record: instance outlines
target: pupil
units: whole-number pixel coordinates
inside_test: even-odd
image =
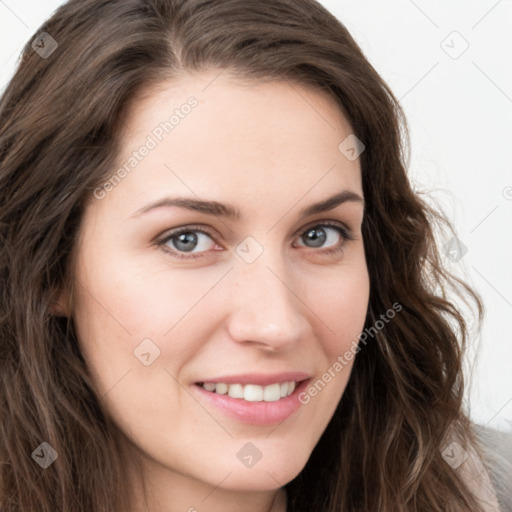
[[[306,235],[308,239],[316,244],[315,247],[317,247],[322,246],[326,239],[325,230],[321,229],[312,229],[307,232],[307,235]]]
[[[179,235],[178,236],[178,241],[176,245],[175,243],[176,248],[180,250],[189,251],[193,249],[192,245],[197,242],[197,236],[193,233],[189,232],[187,233],[183,233]],[[184,243],[185,245],[179,248],[179,244],[181,244]]]

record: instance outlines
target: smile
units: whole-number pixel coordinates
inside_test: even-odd
[[[234,419],[251,425],[270,425],[282,422],[298,411],[302,405],[298,397],[301,392],[308,387],[311,377],[301,381],[289,381],[265,385],[232,383],[232,384],[208,382],[199,382],[192,386],[192,390],[207,406],[211,406]]]
[[[198,384],[206,390],[222,395],[227,395],[233,398],[252,402],[259,401],[263,401],[270,402],[277,401],[292,394],[296,386],[295,380],[282,383],[276,383],[265,386],[254,384],[242,384],[236,383],[232,384],[207,382]]]

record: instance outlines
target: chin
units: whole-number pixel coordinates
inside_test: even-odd
[[[284,486],[295,478],[302,470],[306,464],[308,459],[306,458],[299,460],[286,456],[286,454],[277,454],[273,453],[271,459],[265,461],[263,456],[253,467],[235,466],[231,475],[225,481],[223,485],[226,489],[241,491],[268,491],[277,489]]]

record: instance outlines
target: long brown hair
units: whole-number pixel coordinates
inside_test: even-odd
[[[398,302],[403,309],[368,341],[355,360],[349,383],[332,419],[300,474],[286,485],[290,511],[357,511],[478,512],[480,505],[456,469],[446,462],[441,451],[455,439],[461,446],[478,445],[463,407],[464,380],[461,367],[469,331],[464,317],[445,295],[448,288],[476,303],[480,323],[484,309],[479,295],[445,268],[434,234],[435,224],[453,229],[444,215],[413,191],[407,177],[408,143],[407,124],[397,99],[363,54],[344,26],[315,0],[72,0],[60,7],[27,44],[18,67],[0,101],[0,344],[1,405],[0,434],[0,505],[2,512],[125,512],[131,510],[118,445],[120,433],[103,408],[78,347],[72,320],[51,314],[56,292],[65,284],[73,286],[72,252],[86,204],[94,190],[113,174],[123,117],[136,97],[145,88],[189,70],[226,69],[242,78],[286,80],[315,87],[334,98],[365,148],[360,158],[366,209],[362,227],[371,287],[365,328],[373,327],[383,312]],[[44,441],[59,454],[54,463],[44,471],[31,455]]]

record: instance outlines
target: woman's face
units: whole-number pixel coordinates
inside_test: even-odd
[[[354,360],[345,358],[341,370],[336,362],[354,347],[364,326],[369,296],[369,281],[362,238],[363,202],[352,199],[313,209],[344,190],[363,198],[359,160],[346,150],[351,129],[332,100],[313,90],[285,82],[240,82],[217,71],[184,77],[153,90],[134,105],[127,120],[118,167],[112,170],[113,179],[95,193],[86,211],[76,249],[76,308],[72,313],[82,352],[104,405],[129,442],[127,449],[139,454],[155,481],[180,482],[180,488],[194,490],[198,502],[213,490],[266,491],[284,486],[302,470],[333,414],[347,384]],[[216,206],[191,208],[164,203],[172,198],[217,202]],[[288,392],[283,382],[308,380],[286,398],[277,398]],[[199,387],[200,382],[227,384],[229,376],[234,386],[217,386],[215,392]],[[344,240],[343,230],[348,231],[353,240]]]

